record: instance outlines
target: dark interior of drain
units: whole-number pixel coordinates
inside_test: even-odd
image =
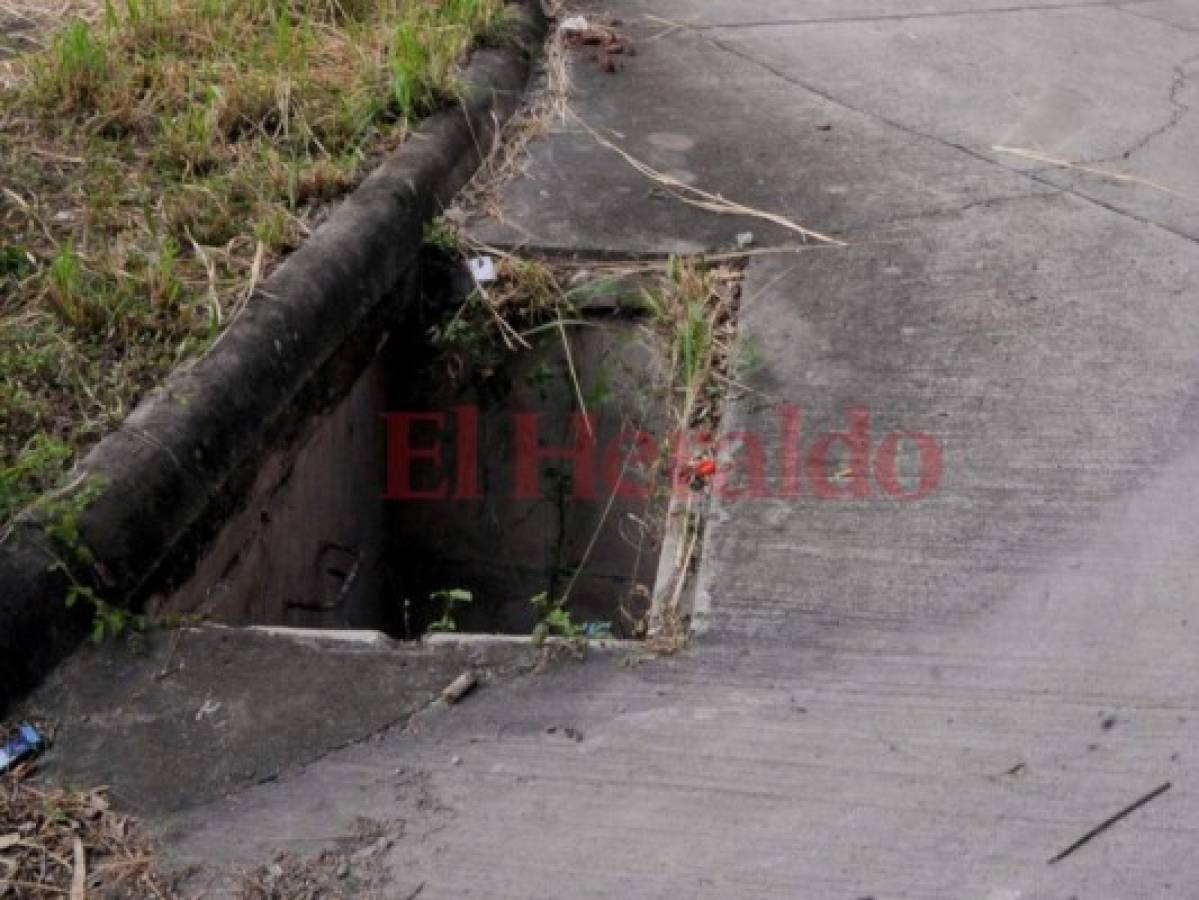
[[[642,634],[658,564],[663,501],[655,486],[659,458],[639,434],[660,437],[666,430],[669,374],[653,334],[602,292],[589,299],[582,312],[561,328],[551,323],[527,337],[530,349],[447,360],[425,343],[422,358],[407,361],[413,376],[397,387],[389,432],[389,497],[385,502],[387,561],[383,590],[384,629],[395,636],[414,639],[442,619],[449,601],[442,591],[469,591],[471,602],[453,604],[452,619],[458,631],[529,634],[539,620],[534,597],[566,598],[572,622],[596,632],[631,638]],[[447,260],[430,259],[424,268],[424,306],[452,319],[472,287],[469,274]],[[405,461],[396,456],[399,443],[418,449]]]

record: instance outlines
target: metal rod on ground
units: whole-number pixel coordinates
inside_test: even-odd
[[[1088,832],[1060,853],[1048,860],[1048,864],[1054,864],[1064,859],[1115,824],[1170,789],[1172,782],[1166,782],[1109,818]]]

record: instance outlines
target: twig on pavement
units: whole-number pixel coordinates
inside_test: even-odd
[[[1166,792],[1172,787],[1171,782],[1166,782],[1126,807],[1089,831],[1060,853],[1048,860],[1048,864],[1052,865],[1064,859],[1121,820]]]

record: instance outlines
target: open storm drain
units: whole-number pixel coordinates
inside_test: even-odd
[[[199,612],[224,623],[323,628],[373,628],[408,641],[443,632],[603,638],[686,640],[689,578],[695,567],[705,500],[719,472],[717,430],[725,387],[748,361],[734,339],[741,275],[736,267],[677,258],[642,262],[549,263],[463,248],[454,234],[434,232],[420,275],[418,313],[367,343],[372,359],[347,393],[269,459],[256,478],[248,504],[224,527],[185,585],[159,600],[158,611]]]

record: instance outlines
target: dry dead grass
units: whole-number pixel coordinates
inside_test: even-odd
[[[0,897],[37,899],[52,898],[171,898],[175,896],[156,869],[152,846],[130,817],[113,810],[105,788],[77,791],[41,786],[30,779],[28,765],[0,778]]]

